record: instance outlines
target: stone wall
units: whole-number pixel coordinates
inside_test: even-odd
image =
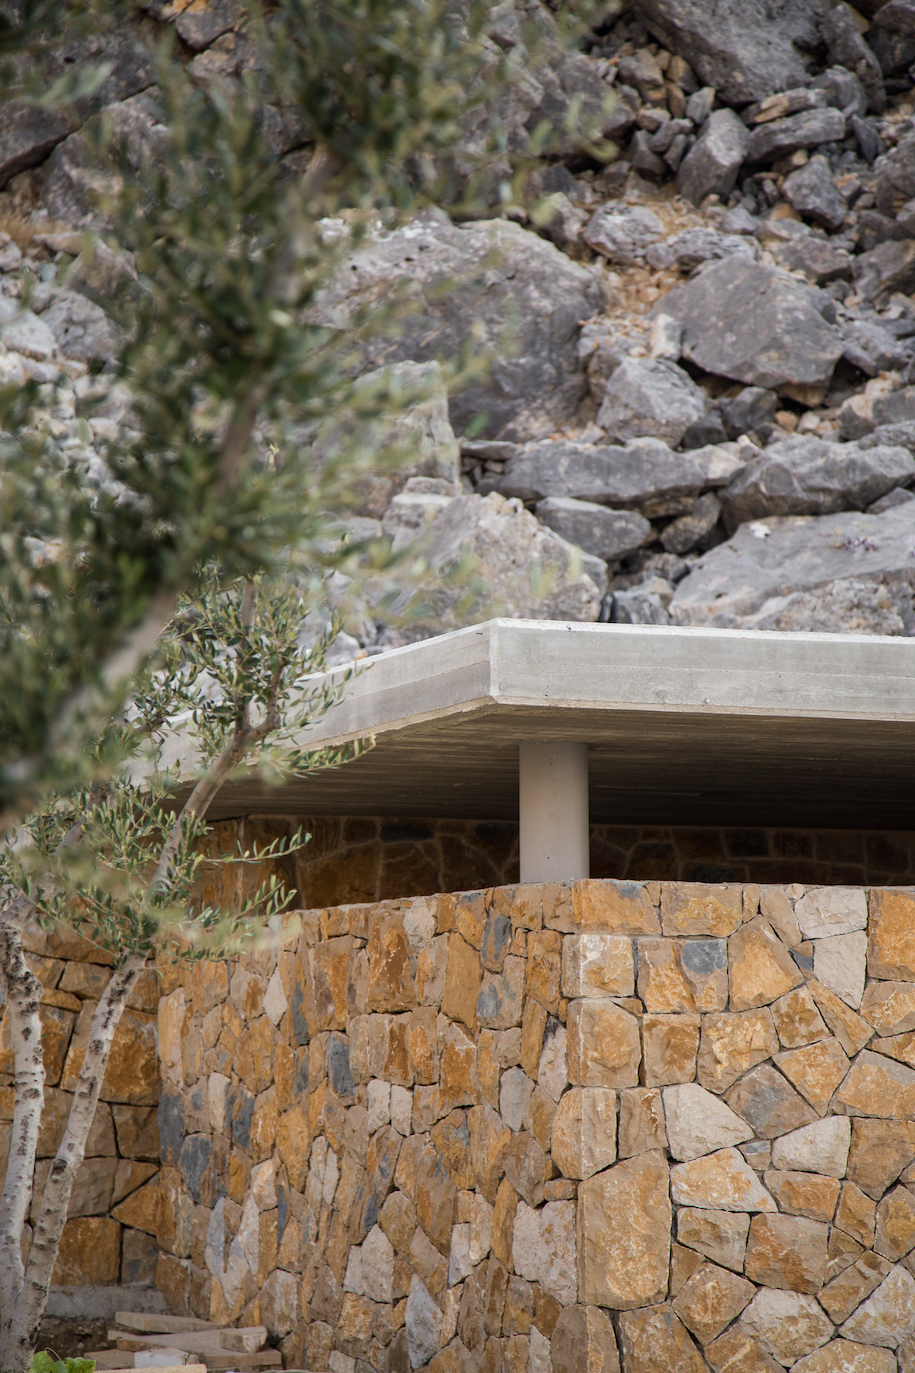
[[[155,1186],[159,1168],[158,1124],[159,1078],[156,1050],[156,1014],[160,985],[152,971],[142,977],[126,1009],[114,1040],[111,1058],[87,1146],[87,1157],[77,1176],[53,1283],[67,1285],[152,1282],[155,1275],[158,1251],[155,1236],[157,1220],[136,1207],[145,1185]],[[110,959],[102,950],[71,932],[45,932],[33,927],[27,936],[28,960],[43,986],[41,1015],[46,1076],[45,1109],[38,1147],[33,1218],[52,1159],[61,1142],[94,1008],[110,976]],[[13,1113],[14,1075],[9,1030],[0,1005],[0,1184],[5,1174]]]
[[[915,890],[590,881],[564,885],[514,887],[287,914],[275,943],[234,965],[198,965],[160,1003],[162,1175],[143,1190],[158,1208],[159,1284],[174,1309],[221,1321],[266,1324],[289,1366],[340,1373],[612,1373],[749,1373],[791,1366],[799,1373],[912,1373],[915,1354]]]
[[[301,828],[312,835],[310,843],[284,863],[284,878],[296,888],[300,906],[310,908],[480,888],[518,881],[518,832],[516,822],[442,819],[304,816],[219,822],[218,841],[231,850],[241,830],[245,843]],[[600,878],[674,881],[844,884],[866,886],[915,884],[915,832],[808,830],[769,828],[705,828],[593,825],[591,829],[591,875]]]

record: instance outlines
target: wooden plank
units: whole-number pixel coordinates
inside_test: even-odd
[[[116,1311],[114,1318],[117,1325],[125,1330],[141,1333],[156,1334],[175,1334],[208,1330],[214,1330],[218,1328],[214,1323],[201,1319],[160,1313]]]
[[[184,1336],[151,1336],[147,1337],[126,1335],[117,1331],[111,1331],[108,1338],[116,1341],[117,1348],[134,1353],[150,1349],[172,1349],[197,1356],[210,1370],[236,1370],[240,1373],[252,1373],[259,1369],[282,1368],[282,1358],[276,1350],[264,1350],[252,1353],[229,1352],[221,1347],[218,1335],[210,1330],[195,1336],[192,1332]]]

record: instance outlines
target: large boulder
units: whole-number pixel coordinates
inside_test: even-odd
[[[672,623],[715,627],[915,635],[915,568],[911,554],[915,537],[915,500],[876,515],[848,513],[825,516],[775,517],[743,524],[729,541],[708,551],[678,587],[668,609]]]
[[[611,441],[621,442],[640,437],[656,437],[673,446],[678,445],[689,427],[704,415],[709,406],[707,395],[682,368],[670,360],[628,357],[624,360],[608,379],[603,400],[597,416],[597,424],[604,429]]]
[[[79,38],[43,59],[43,77],[48,87],[66,71],[84,67],[104,68],[103,79],[90,96],[82,96],[60,107],[47,108],[20,101],[6,101],[0,123],[0,191],[18,173],[42,162],[54,148],[97,109],[126,99],[149,87],[154,79],[154,65],[135,25],[126,22],[102,33]]]
[[[706,475],[691,453],[675,453],[660,439],[640,439],[624,445],[590,446],[563,440],[545,441],[529,446],[510,458],[498,486],[503,495],[536,502],[554,496],[594,502],[616,509],[635,509],[648,518],[679,514],[690,508],[694,497],[707,485]]]
[[[442,502],[432,518],[422,522],[412,546],[426,557],[429,569],[422,579],[420,623],[437,634],[497,615],[519,618],[596,622],[606,587],[606,566],[550,530],[545,528],[520,503],[492,493],[486,497],[466,495]],[[413,595],[408,589],[393,608],[395,612],[407,609]]]
[[[670,315],[683,325],[682,356],[706,371],[752,385],[791,393],[790,388],[826,385],[845,347],[840,334],[819,312],[833,304],[829,299],[778,270],[735,256],[710,264],[698,276],[663,297],[652,313]]]
[[[454,360],[465,349],[492,359],[486,374],[451,400],[451,422],[459,434],[477,420],[479,435],[525,440],[544,434],[569,421],[585,393],[587,384],[577,353],[578,325],[601,305],[603,291],[594,272],[569,260],[551,244],[511,222],[500,220],[473,223],[460,227],[433,216],[423,216],[405,227],[376,236],[347,260],[322,294],[319,312],[329,323],[344,328],[360,308],[390,301],[393,292],[402,291],[403,307],[397,334],[375,337],[366,343],[363,356],[366,368],[396,361]]]
[[[818,18],[829,8],[826,0],[693,0],[641,0],[639,17],[663,46],[682,57],[692,66],[704,85],[711,86],[729,104],[742,105],[808,82],[805,55],[819,45]]]
[[[900,446],[876,446],[864,450],[854,443],[831,443],[809,435],[796,435],[768,446],[757,459],[749,463],[721,495],[726,524],[731,531],[745,521],[773,515],[828,514],[842,510],[863,509],[894,488],[915,482],[915,461],[907,449]]]

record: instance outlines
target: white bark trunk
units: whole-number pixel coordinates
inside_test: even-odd
[[[22,939],[22,922],[17,917],[17,903],[0,914],[0,982],[6,997],[6,1014],[10,1027],[15,1066],[15,1102],[6,1177],[0,1202],[0,1373],[21,1373],[31,1362],[32,1348],[23,1318],[22,1299],[24,1280],[21,1244],[31,1204],[35,1160],[44,1100],[44,1073],[39,1009],[42,987],[25,962]]]
[[[84,1158],[86,1142],[93,1120],[116,1029],[130,995],[146,963],[144,958],[137,956],[130,959],[114,973],[101,998],[91,1021],[86,1052],[79,1075],[64,1137],[50,1168],[38,1218],[34,1230],[20,1303],[23,1309],[21,1320],[29,1351],[34,1349],[39,1324],[44,1314],[50,1282],[67,1216],[74,1180]]]

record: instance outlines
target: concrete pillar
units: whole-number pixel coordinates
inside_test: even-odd
[[[519,753],[520,844],[520,878],[522,882],[568,881],[589,876],[589,832],[588,745],[576,743],[532,743],[520,745]]]

